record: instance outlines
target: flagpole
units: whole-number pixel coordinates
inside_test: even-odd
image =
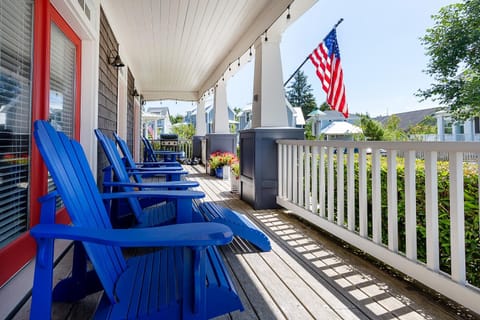
[[[308,60],[309,60],[310,56],[309,54],[305,59],[293,73],[287,80],[284,84],[284,88],[288,83],[296,74],[303,66]],[[339,24],[341,24],[342,23],[344,19],[342,18],[340,18],[338,22],[333,26],[332,30],[337,28]],[[319,43],[322,43],[325,39],[324,37],[324,39]]]

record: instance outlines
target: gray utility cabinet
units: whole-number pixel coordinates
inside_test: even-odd
[[[304,129],[283,127],[281,128],[259,128],[244,130],[240,132],[239,145],[240,143],[240,191],[241,199],[247,202],[256,210],[277,208],[276,199],[278,188],[278,151],[276,140],[281,139],[287,139],[304,140]]]

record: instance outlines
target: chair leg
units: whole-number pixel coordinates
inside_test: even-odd
[[[32,299],[30,315],[30,319],[50,319],[51,317],[52,296],[51,292],[53,277],[53,263],[54,239],[44,239],[37,239],[37,252],[35,265],[34,284],[32,290]]]
[[[92,293],[102,290],[102,287],[99,278],[94,270],[87,271],[87,256],[84,248],[81,242],[74,242],[74,253],[73,258],[72,273],[71,277],[62,280],[56,285],[53,291],[53,301],[60,302],[72,302],[77,301]]]

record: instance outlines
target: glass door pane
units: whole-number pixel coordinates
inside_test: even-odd
[[[33,24],[33,0],[20,0],[14,1],[0,0],[0,250],[26,231],[28,226],[29,206],[28,198],[30,177],[29,177],[31,122],[31,71]]]

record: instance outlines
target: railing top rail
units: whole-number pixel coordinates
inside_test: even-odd
[[[387,151],[391,150],[404,151],[412,151],[429,152],[433,151],[440,152],[459,152],[480,153],[480,142],[402,142],[380,141],[343,141],[339,140],[333,141],[296,140],[284,140],[280,139],[275,141],[279,144],[290,145],[316,146],[320,147],[351,148],[366,149],[370,148],[374,150],[383,149]]]

